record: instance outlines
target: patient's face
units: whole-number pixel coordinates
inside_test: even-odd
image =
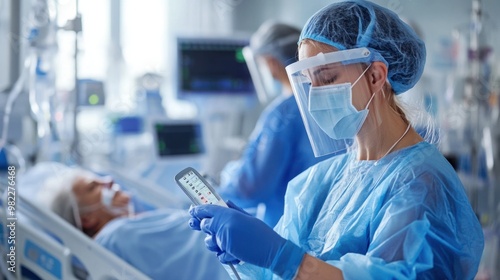
[[[94,209],[96,210],[91,212],[100,212],[106,210],[102,202],[102,190],[105,188],[110,188],[114,182],[111,180],[106,180],[102,178],[90,178],[86,176],[78,176],[73,185],[73,191],[77,200],[79,208],[85,208]],[[117,207],[121,207],[125,208],[128,204],[130,200],[129,195],[119,190],[115,194],[112,199],[111,205]],[[101,207],[94,207],[96,206],[103,206]]]

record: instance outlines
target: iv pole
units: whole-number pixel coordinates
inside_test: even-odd
[[[75,33],[74,46],[74,89],[73,126],[73,140],[71,144],[70,151],[70,156],[73,156],[75,163],[80,164],[81,162],[81,156],[78,149],[79,145],[79,138],[77,124],[77,120],[79,107],[78,103],[80,98],[80,91],[78,85],[78,60],[79,46],[78,41],[79,33],[82,32],[82,23],[81,16],[79,12],[79,0],[75,0],[75,18],[71,20],[68,20],[63,28],[65,30],[72,31]]]
[[[472,9],[468,51],[469,73],[467,79],[468,85],[465,89],[465,104],[467,109],[468,119],[468,129],[470,133],[469,140],[470,170],[472,178],[472,184],[471,202],[482,223],[489,223],[489,209],[490,205],[487,205],[487,212],[484,211],[484,205],[481,204],[481,176],[480,178],[482,157],[484,152],[483,145],[483,131],[487,124],[489,110],[488,105],[489,91],[483,85],[485,81],[482,76],[483,74],[481,57],[484,50],[482,18],[482,9],[481,0],[472,0]],[[467,133],[467,129],[463,132]]]

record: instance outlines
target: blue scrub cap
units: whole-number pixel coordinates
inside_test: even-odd
[[[412,88],[420,78],[423,72],[426,56],[425,45],[411,27],[402,21],[394,12],[373,3],[362,0],[356,0],[334,3],[325,7],[313,15],[307,22],[302,31],[299,42],[305,39],[311,39],[334,47],[339,50],[343,50],[364,47],[368,48],[374,55],[373,61],[382,61],[388,68],[388,79],[395,93],[400,94]]]
[[[297,41],[299,38],[301,31],[299,28],[286,24],[269,20],[262,24],[256,32],[252,36],[250,40],[250,47],[255,54],[264,55],[271,55],[277,59],[285,66],[297,61]]]

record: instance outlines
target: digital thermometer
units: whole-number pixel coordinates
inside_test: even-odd
[[[180,187],[187,195],[195,205],[210,204],[219,205],[224,207],[228,207],[221,197],[217,194],[211,185],[205,180],[201,174],[191,167],[187,167],[175,176],[175,180]],[[229,264],[231,269],[237,278],[237,279],[241,279],[233,264]]]
[[[222,199],[215,191],[211,185],[204,179],[202,175],[197,172],[194,168],[188,167],[176,175],[175,179],[178,184],[182,189],[185,192],[195,205],[209,204],[213,204],[222,206],[227,207],[226,203]]]

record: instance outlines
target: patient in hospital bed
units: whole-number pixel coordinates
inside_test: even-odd
[[[186,210],[172,209],[159,209],[135,213],[135,209],[148,210],[127,193],[121,190],[110,177],[100,177],[88,171],[74,168],[68,171],[46,180],[38,193],[37,200],[102,245],[153,279],[230,279],[227,273],[214,255],[204,248],[204,234],[190,230],[186,222],[189,218]]]

